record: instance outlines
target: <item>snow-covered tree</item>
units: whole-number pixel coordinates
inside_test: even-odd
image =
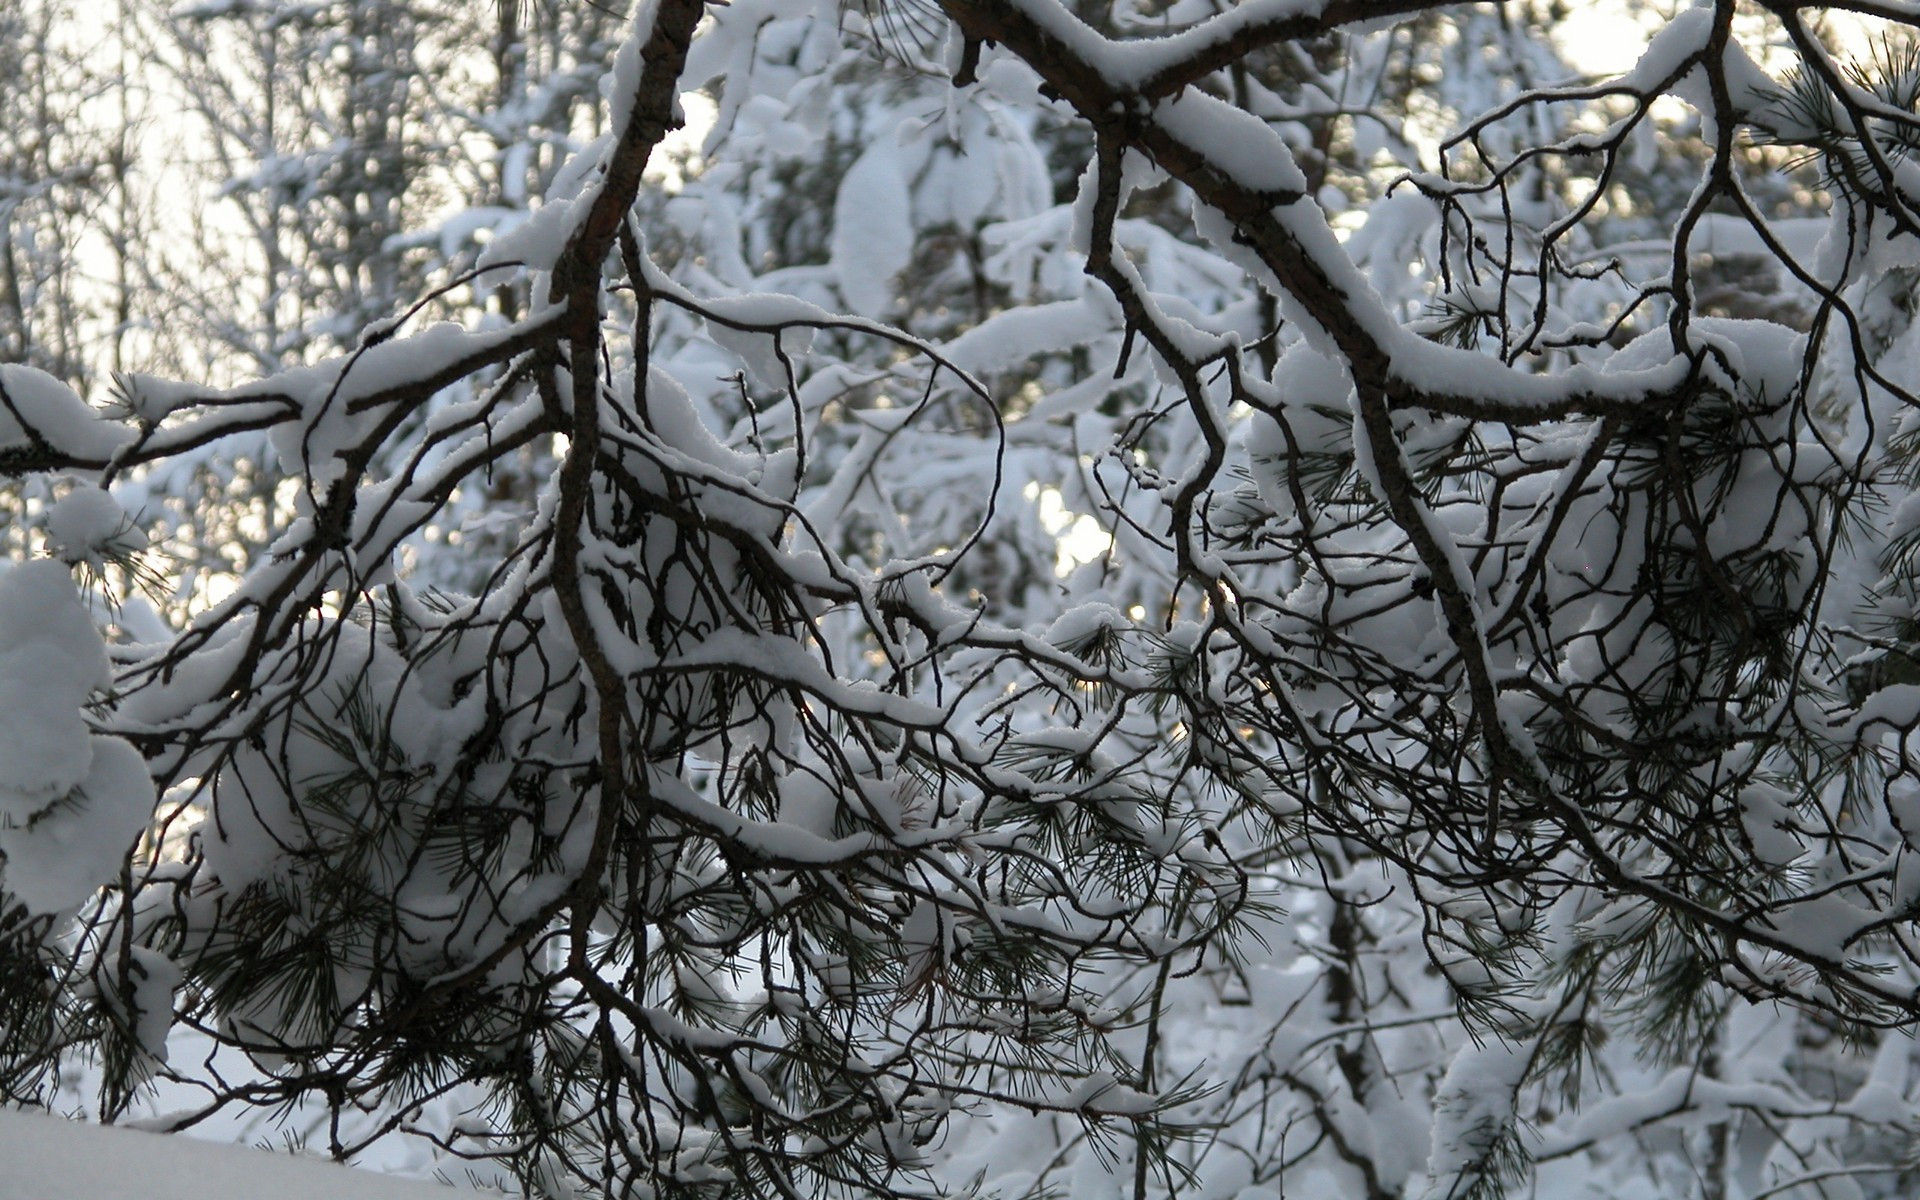
[[[209,203],[122,257],[116,327],[174,326],[131,364],[84,328],[0,368],[0,454],[15,562],[0,569],[0,1094],[11,1102],[296,1141],[335,1156],[490,1179],[533,1195],[1164,1197],[1896,1197],[1916,1183],[1920,806],[1920,522],[1918,13],[1901,3],[1700,5],[1656,16],[1630,69],[1595,74],[1546,3],[973,0],[848,7],[816,0],[647,0],[617,19],[595,6],[248,2],[141,10],[154,55],[138,87],[188,98],[207,152],[165,168]],[[73,260],[51,294],[84,313],[92,264]],[[109,135],[117,107],[71,103]]]

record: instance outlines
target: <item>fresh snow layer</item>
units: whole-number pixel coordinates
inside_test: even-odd
[[[110,686],[111,675],[104,645],[76,591],[65,564],[43,559],[0,569],[0,751],[0,824],[22,824],[79,783],[90,769],[89,732],[79,710],[93,692]]]
[[[104,459],[135,436],[132,429],[103,419],[63,382],[36,368],[15,364],[0,364],[0,390],[6,401],[0,408],[0,449],[25,449],[33,446],[36,438],[57,452],[83,458]]]
[[[893,279],[910,265],[915,244],[908,184],[900,162],[900,150],[895,139],[884,136],[873,143],[848,169],[837,194],[830,257],[843,297],[856,312],[876,317],[885,316],[893,301]]]
[[[93,736],[88,739],[90,765],[75,794],[22,825],[0,826],[0,852],[6,859],[0,881],[9,895],[35,913],[61,913],[79,909],[96,889],[115,878],[124,855],[153,814],[154,788],[143,757],[126,740],[113,737]]]
[[[0,889],[37,914],[75,910],[101,884],[111,879],[122,855],[151,815],[155,794],[142,757],[127,741],[91,734],[81,709],[90,695],[112,683],[105,647],[63,564],[47,558],[0,569],[0,865]]]
[[[102,488],[82,485],[74,488],[52,506],[45,520],[49,550],[68,562],[90,562],[98,566],[111,554],[136,552],[146,548],[146,538],[115,499]]]
[[[179,1135],[162,1135],[62,1119],[45,1113],[0,1109],[0,1200],[429,1200],[475,1193],[430,1183],[400,1180],[328,1162],[240,1146],[214,1144]]]

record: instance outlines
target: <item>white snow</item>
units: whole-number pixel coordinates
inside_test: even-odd
[[[78,458],[105,461],[116,449],[135,438],[134,430],[105,419],[64,383],[41,370],[26,365],[0,364],[0,450],[31,447],[36,436],[55,450]]]
[[[106,490],[91,486],[77,486],[57,501],[47,514],[46,529],[49,550],[64,561],[72,563],[87,562],[99,567],[107,557],[145,550],[147,540],[118,502]]]
[[[1465,1175],[1478,1171],[1494,1142],[1506,1133],[1515,1119],[1514,1096],[1530,1059],[1525,1052],[1502,1041],[1490,1041],[1483,1045],[1467,1045],[1459,1051],[1435,1094],[1432,1152],[1427,1197],[1449,1197]]]
[[[1688,59],[1701,55],[1712,31],[1713,12],[1704,8],[1695,8],[1678,14],[1652,37],[1633,68],[1619,78],[1621,85],[1641,91],[1651,91],[1681,70]]]
[[[1066,648],[1077,646],[1102,633],[1132,628],[1132,624],[1112,604],[1096,601],[1081,604],[1066,610],[1050,625],[1043,636],[1051,646]]]
[[[1304,193],[1307,182],[1283,139],[1266,122],[1248,112],[1202,92],[1188,91],[1155,107],[1154,122],[1187,145],[1205,154],[1209,162],[1242,188],[1259,193]]]
[[[0,826],[0,851],[7,859],[0,871],[0,886],[35,913],[58,913],[76,911],[98,887],[114,879],[125,853],[152,815],[156,795],[143,758],[130,744],[119,738],[92,736],[86,754],[91,766],[68,801],[54,805],[25,825]]]
[[[24,819],[38,807],[77,784],[89,768],[86,728],[77,710],[90,694],[109,685],[111,677],[104,645],[75,589],[67,568],[54,560],[37,560],[0,571],[0,819]]]
[[[942,351],[948,359],[961,369],[978,375],[1013,369],[1034,355],[1086,344],[1111,331],[1112,322],[1098,304],[1081,298],[1041,305],[1029,306],[997,313],[951,341]]]
[[[170,1136],[68,1120],[44,1113],[0,1110],[0,1200],[417,1200],[475,1194],[468,1190],[386,1177],[333,1163],[245,1147],[212,1144],[181,1135]]]
[[[738,296],[704,299],[700,303],[718,318],[738,323],[734,326],[715,319],[707,322],[707,331],[714,342],[740,358],[755,383],[765,388],[787,388],[789,381],[787,368],[781,361],[781,353],[794,361],[810,347],[814,332],[811,323],[830,321],[832,315],[815,306],[785,295],[753,293]],[[736,325],[757,326],[767,331],[740,328]]]
[[[900,150],[894,137],[880,137],[853,163],[842,180],[836,197],[831,259],[844,298],[855,311],[874,317],[884,316],[891,307],[894,294],[893,279],[908,266],[912,257],[915,237],[906,178],[900,167]]]
[[[0,571],[0,856],[0,886],[37,914],[75,910],[95,888],[112,878],[123,854],[152,812],[154,793],[143,759],[125,740],[92,735],[80,710],[89,697],[112,682],[104,644],[76,591],[66,565],[43,558]]]

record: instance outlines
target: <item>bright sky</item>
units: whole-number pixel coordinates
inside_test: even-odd
[[[1636,62],[1647,41],[1647,34],[1641,25],[1626,15],[1621,4],[1604,0],[1599,3],[1576,4],[1572,13],[1554,28],[1554,38],[1561,52],[1580,68],[1593,73],[1617,73],[1625,71]]]
[[[1623,0],[1597,0],[1591,3],[1575,3],[1569,16],[1557,23],[1552,33],[1557,46],[1569,62],[1591,73],[1619,73],[1631,68],[1662,21],[1659,14],[1646,11],[1629,12]],[[1829,48],[1842,58],[1864,56],[1879,25],[1851,13],[1825,12],[1823,23],[1831,38]],[[1746,50],[1764,67],[1770,67],[1768,48],[1745,44]],[[1664,0],[1664,7],[1677,11],[1692,7],[1692,0]]]

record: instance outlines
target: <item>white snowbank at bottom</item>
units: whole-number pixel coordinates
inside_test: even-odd
[[[162,1135],[68,1120],[43,1113],[0,1109],[0,1200],[445,1200],[477,1193],[429,1183],[396,1179],[336,1164],[245,1147],[213,1144],[178,1135]]]

